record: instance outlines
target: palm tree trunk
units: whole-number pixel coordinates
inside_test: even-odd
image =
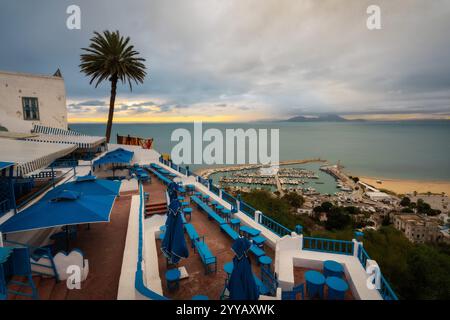
[[[106,143],[109,143],[111,134],[113,117],[115,104],[116,90],[117,86],[118,78],[116,74],[115,74],[110,77],[111,84],[110,104],[109,109],[108,118],[106,130]]]

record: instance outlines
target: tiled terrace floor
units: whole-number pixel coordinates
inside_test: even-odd
[[[295,284],[298,284],[305,283],[304,273],[309,270],[313,270],[314,269],[310,269],[298,267],[294,267],[294,276]],[[354,300],[354,298],[350,290],[349,289],[346,293],[345,300]],[[326,298],[328,294],[327,286],[325,285],[324,293],[324,297]],[[306,291],[306,283],[305,285],[305,299],[308,300],[308,295]],[[322,273],[324,271],[322,270],[315,270]],[[348,281],[344,277],[344,280]]]
[[[205,241],[211,251],[217,258],[217,273],[204,274],[204,267],[198,254],[190,248],[191,242],[185,233],[186,242],[189,248],[189,257],[180,261],[179,267],[184,266],[189,274],[189,277],[180,281],[180,286],[178,290],[174,292],[169,292],[166,287],[165,272],[167,271],[166,260],[160,249],[161,241],[157,239],[158,255],[158,262],[160,275],[162,282],[164,295],[173,299],[190,299],[194,296],[200,294],[208,296],[211,300],[220,298],[225,283],[226,275],[223,269],[224,264],[232,260],[234,256],[231,247],[233,242],[229,236],[221,232],[218,224],[214,221],[208,220],[206,213],[198,209],[195,205],[190,205],[193,210],[191,222],[200,236],[205,236]],[[152,175],[152,184],[144,188],[150,192],[150,203],[152,200],[152,193],[156,196],[157,192],[165,191],[165,186]],[[257,265],[255,257],[251,254],[251,260],[254,273],[260,278],[260,269]],[[266,245],[265,250],[266,254],[273,259],[275,254],[272,249]],[[153,200],[157,202],[161,200]]]

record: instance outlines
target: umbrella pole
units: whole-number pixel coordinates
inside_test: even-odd
[[[69,251],[69,230],[67,225],[66,227],[66,252],[68,255]]]

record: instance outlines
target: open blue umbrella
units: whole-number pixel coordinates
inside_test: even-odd
[[[230,276],[227,287],[229,292],[229,296],[230,300],[258,300],[259,296],[259,289],[255,281],[251,267],[251,263],[247,253],[251,246],[251,244],[249,240],[240,236],[232,245],[232,249],[235,253],[235,257],[233,259],[233,270]]]
[[[164,238],[162,242],[161,249],[171,264],[178,263],[181,258],[187,258],[189,255],[189,253],[184,236],[183,224],[181,216],[182,212],[181,209],[181,205],[177,198],[176,191],[176,187],[171,184],[168,189],[170,200],[167,219],[165,224],[166,228]]]
[[[119,195],[121,183],[120,181],[114,181],[103,179],[97,179],[95,175],[78,176],[75,181],[66,183],[60,186],[65,190],[80,192],[87,195]]]
[[[115,195],[104,195],[102,196],[85,194],[70,190],[65,190],[62,185],[50,191],[40,200],[35,204],[20,212],[13,216],[0,226],[0,231],[4,233],[9,233],[71,225],[101,222],[109,222],[111,212],[115,199]]]

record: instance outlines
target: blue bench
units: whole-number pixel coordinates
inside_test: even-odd
[[[226,224],[222,224],[220,227],[222,231],[229,235],[232,239],[232,240],[236,240],[239,236],[239,235],[230,225]]]
[[[263,250],[257,246],[253,244],[250,249],[250,253],[251,252],[258,258],[264,255],[265,255],[265,254],[264,250]]]
[[[195,243],[199,238],[199,236],[195,229],[193,225],[189,223],[186,223],[184,226],[187,233],[191,241],[191,245],[193,249],[195,244]]]
[[[205,268],[205,274],[208,274],[212,272],[217,272],[217,260],[216,256],[213,255],[210,250],[206,243],[204,241],[204,237],[201,241],[200,239],[195,241],[195,248],[199,254],[203,264]]]
[[[221,225],[226,223],[224,219],[222,218],[213,210],[205,203],[196,196],[191,196],[191,201],[192,201],[197,204],[198,207],[208,214],[208,218],[211,219],[213,219]]]
[[[150,171],[160,179],[164,184],[169,185],[172,181],[166,177],[161,174],[157,171],[151,168],[148,168],[149,172]]]

